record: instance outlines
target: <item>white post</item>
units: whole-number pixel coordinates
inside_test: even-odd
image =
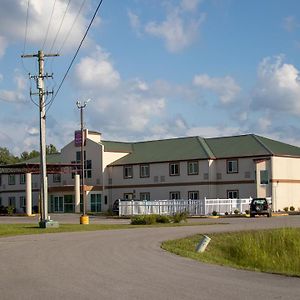
[[[28,216],[32,215],[32,174],[30,173],[26,173],[26,213]]]
[[[75,213],[80,213],[80,176],[81,175],[77,174],[75,176]]]

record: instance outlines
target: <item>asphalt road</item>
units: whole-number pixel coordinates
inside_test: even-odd
[[[201,263],[171,254],[161,249],[159,244],[163,241],[197,233],[209,233],[219,231],[225,231],[292,226],[300,227],[300,216],[287,217],[246,219],[235,219],[225,220],[231,224],[184,227],[118,230],[91,232],[51,234],[0,238],[0,299],[149,299],[257,299],[300,299],[300,279],[276,275],[239,270]]]

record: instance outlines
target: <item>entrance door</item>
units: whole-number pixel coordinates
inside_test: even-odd
[[[91,212],[101,212],[101,194],[91,194],[90,197]]]
[[[72,195],[65,195],[64,198],[64,212],[67,213],[74,213],[75,211],[75,207],[73,197]]]
[[[64,212],[64,204],[63,197],[61,196],[53,196],[52,200],[52,204],[53,212],[57,213],[61,213]]]

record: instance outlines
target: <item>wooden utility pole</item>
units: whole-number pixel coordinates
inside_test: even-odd
[[[45,95],[53,94],[53,91],[45,91],[44,79],[53,77],[52,73],[50,76],[48,73],[44,74],[44,57],[58,56],[58,54],[44,54],[42,50],[39,50],[37,54],[25,55],[20,56],[26,58],[30,58],[37,57],[38,61],[39,70],[39,74],[34,76],[30,76],[30,78],[35,79],[37,87],[38,92],[33,94],[30,90],[30,95],[38,95],[39,99],[39,116],[40,138],[40,192],[41,206],[40,227],[45,228],[47,227],[48,215],[48,196],[46,162],[46,112],[45,105],[46,107],[45,99]]]

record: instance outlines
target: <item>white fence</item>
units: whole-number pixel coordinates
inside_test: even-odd
[[[171,215],[178,212],[186,212],[189,216],[211,215],[214,210],[219,214],[232,213],[236,210],[243,214],[247,210],[249,210],[249,205],[252,198],[240,199],[204,199],[194,200],[166,200],[144,201],[123,201],[119,200],[119,216],[142,215],[152,214],[167,215]]]

